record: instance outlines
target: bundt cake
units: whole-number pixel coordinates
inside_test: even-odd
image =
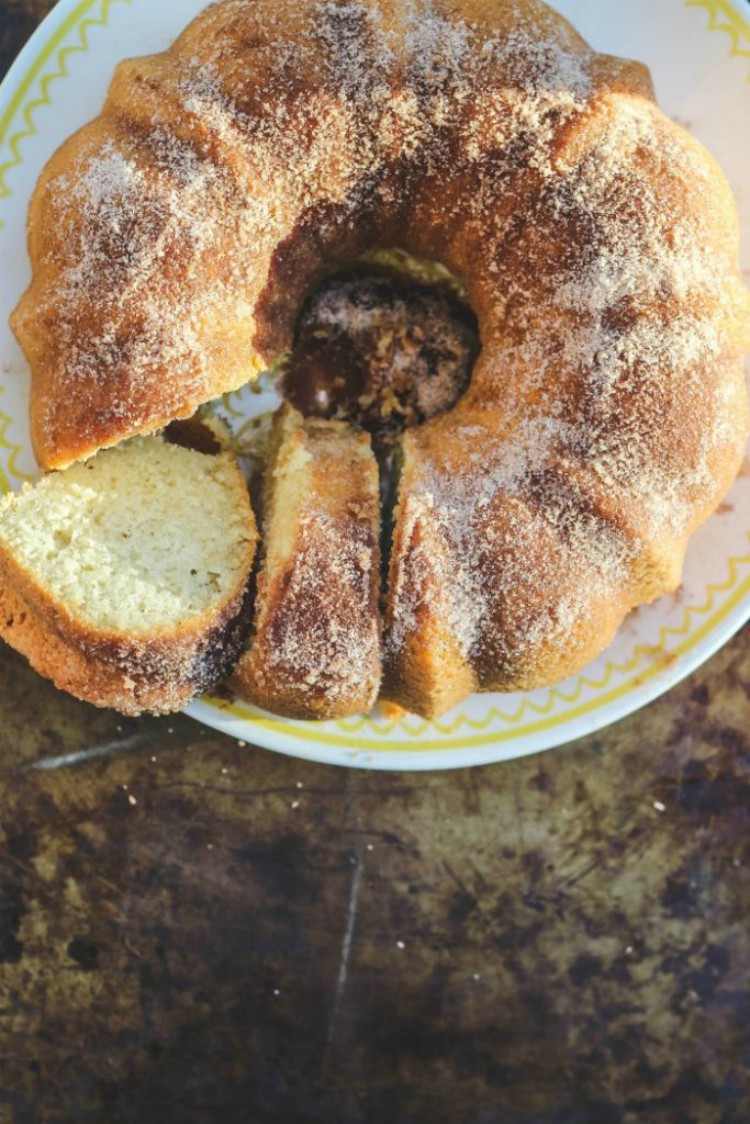
[[[203,455],[150,437],[133,439],[0,500],[0,634],[56,685],[84,700],[134,716],[144,711],[165,713],[176,710],[226,676],[235,663],[246,640],[249,621],[244,605],[257,539],[253,514],[243,476],[231,454]]]
[[[120,63],[102,114],[59,149],[40,179],[28,217],[33,280],[12,321],[32,368],[31,416],[35,450],[44,468],[56,468],[193,412],[197,404],[247,382],[249,367],[262,367],[288,350],[301,304],[330,272],[372,251],[394,247],[445,266],[460,282],[477,319],[481,345],[468,390],[454,407],[406,435],[385,610],[385,694],[422,715],[435,715],[471,691],[538,687],[568,676],[605,646],[628,610],[676,587],[688,537],[718,503],[738,470],[749,429],[742,355],[750,344],[750,303],[739,273],[736,207],[720,170],[705,149],[658,110],[645,67],[595,53],[565,20],[535,0],[222,0],[206,9],[164,54]]]
[[[252,641],[233,678],[239,695],[274,712],[302,719],[342,718],[368,710],[377,699],[382,673],[381,634],[379,603],[380,571],[380,500],[378,470],[367,435],[337,421],[304,418],[290,407],[282,407],[274,420],[263,502],[263,560],[258,580]]]

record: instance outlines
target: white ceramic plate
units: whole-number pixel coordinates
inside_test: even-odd
[[[494,762],[546,749],[601,728],[657,697],[712,655],[750,617],[750,461],[723,506],[691,542],[680,592],[630,616],[611,647],[583,672],[552,690],[472,697],[439,720],[428,722],[409,716],[391,720],[381,713],[322,725],[281,720],[239,702],[204,699],[188,708],[193,717],[245,741],[302,757],[338,764],[391,769],[436,769]],[[199,0],[61,0],[13,65],[0,92],[0,488],[16,487],[37,473],[27,430],[28,371],[7,324],[8,315],[29,279],[24,230],[27,203],[37,176],[55,148],[71,132],[98,112],[115,64],[120,58],[164,49],[205,3]],[[750,115],[750,6],[740,0],[560,0],[556,4],[601,51],[641,59],[651,67],[662,106],[715,152],[738,196],[744,231],[744,264],[750,267],[750,148],[746,138]],[[233,395],[224,404],[235,427],[265,404],[255,396]]]

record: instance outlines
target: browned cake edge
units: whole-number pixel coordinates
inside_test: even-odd
[[[372,707],[378,695],[381,675],[381,630],[378,604],[380,569],[379,532],[380,521],[378,471],[367,437],[338,422],[304,419],[288,407],[282,407],[275,421],[266,485],[264,541],[265,551],[256,596],[254,637],[234,676],[233,685],[242,698],[284,717],[321,720],[355,715]],[[309,455],[305,495],[296,514],[291,555],[275,573],[267,573],[268,528],[278,496],[276,471],[297,441]]]

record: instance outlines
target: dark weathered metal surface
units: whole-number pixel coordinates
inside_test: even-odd
[[[125,722],[60,696],[5,649],[2,653],[2,898],[0,904],[0,1100],[13,1122],[61,1121],[478,1121],[494,1124],[745,1123],[749,1118],[750,804],[750,652],[746,633],[672,695],[598,737],[534,758],[492,768],[426,776],[362,774],[300,763],[237,744],[184,719]]]
[[[535,758],[483,770],[412,776],[361,774],[301,763],[238,744],[184,719],[127,721],[62,696],[4,647],[0,652],[0,1121],[16,1124],[250,1124],[312,1122],[355,1124],[747,1124],[750,1115],[750,630],[746,631],[677,691],[602,734]],[[47,4],[0,1],[3,58],[7,61]]]

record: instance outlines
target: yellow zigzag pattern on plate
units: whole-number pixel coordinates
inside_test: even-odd
[[[7,434],[8,427],[11,423],[11,419],[6,413],[0,413],[0,450],[8,450],[10,455],[6,458],[5,471],[0,467],[0,492],[5,493],[11,490],[12,486],[9,476],[18,482],[23,482],[31,479],[31,475],[22,471],[17,467],[17,460],[23,451],[22,447],[8,439]]]
[[[557,700],[569,706],[578,701],[587,687],[596,692],[607,686],[616,673],[625,674],[636,669],[643,658],[665,648],[668,638],[688,637],[693,617],[706,615],[713,609],[718,594],[727,591],[736,584],[739,566],[750,564],[750,555],[729,559],[729,575],[726,582],[708,585],[704,604],[685,607],[681,624],[677,627],[662,626],[656,646],[638,644],[630,660],[623,664],[608,662],[601,679],[580,675],[572,691],[552,688],[544,705],[524,699],[511,715],[493,707],[485,719],[476,721],[463,714],[450,724],[435,720],[410,727],[401,719],[379,726],[369,718],[337,722],[338,727],[347,734],[355,734],[366,726],[374,733],[385,736],[398,728],[410,737],[418,736],[432,728],[444,734],[453,734],[464,724],[477,731],[483,731],[497,718],[512,726],[519,723],[528,711],[543,717],[551,713]],[[67,59],[74,53],[89,50],[88,31],[95,26],[107,26],[111,4],[119,2],[130,4],[133,0],[101,0],[99,16],[86,18],[70,27],[78,31],[79,43],[63,46],[56,54],[57,69],[41,77],[39,96],[24,103],[22,113],[25,128],[11,135],[7,144],[14,158],[0,166],[0,200],[11,194],[6,181],[7,172],[22,162],[20,146],[24,139],[37,133],[33,117],[37,109],[50,102],[49,88],[53,80],[68,76]],[[685,0],[686,7],[704,7],[709,15],[709,30],[719,30],[729,34],[732,42],[731,55],[750,58],[750,49],[742,44],[746,37],[750,42],[750,26],[728,0]],[[11,449],[7,467],[19,480],[25,477],[16,467],[16,460],[22,449],[7,440],[6,433],[10,418],[0,413],[0,448]],[[227,394],[224,398],[224,406],[234,417],[240,414]],[[0,488],[8,490],[7,479],[0,468]]]
[[[641,673],[650,678],[659,671],[659,654],[663,653],[667,660],[681,653],[682,644],[666,649],[667,639],[690,638],[694,618],[709,615],[716,605],[717,596],[739,585],[741,566],[750,567],[750,554],[728,558],[728,576],[724,581],[708,584],[703,603],[685,606],[680,625],[662,625],[655,645],[638,644],[630,659],[624,663],[608,662],[602,676],[580,675],[570,690],[551,688],[546,702],[540,705],[523,698],[515,711],[507,713],[494,706],[483,719],[473,719],[462,713],[451,724],[435,720],[409,724],[403,718],[379,725],[368,717],[340,721],[335,724],[346,736],[353,737],[365,728],[369,733],[385,738],[396,730],[411,739],[435,732],[445,735],[456,734],[463,725],[480,734],[488,729],[493,721],[499,719],[509,725],[517,725],[527,713],[543,718],[550,717],[556,701],[562,701],[568,708],[580,700],[586,688],[598,693],[608,686],[615,675],[625,676],[650,658],[654,662]],[[247,704],[228,704],[220,700],[208,700],[219,709],[226,709],[249,721],[260,718],[262,713]],[[271,723],[276,730],[294,735],[296,728],[280,719]],[[564,711],[559,717],[564,722],[566,715]],[[318,740],[326,742],[325,734],[321,736]],[[589,705],[596,705],[595,697]]]
[[[729,35],[732,43],[730,55],[750,59],[750,23],[734,8],[729,0],[684,0],[687,8],[697,7],[704,8],[709,16],[709,31],[723,31]]]
[[[549,690],[547,701],[542,705],[523,698],[515,710],[509,713],[493,706],[484,719],[478,720],[461,713],[451,724],[437,720],[425,721],[415,726],[400,718],[386,724],[377,724],[368,717],[337,722],[337,726],[345,733],[353,735],[366,728],[372,733],[386,737],[395,730],[417,737],[431,730],[447,735],[457,733],[464,725],[477,732],[487,729],[492,722],[499,719],[509,725],[516,725],[528,714],[545,717],[551,714],[557,701],[569,706],[578,702],[586,689],[598,692],[609,686],[616,673],[622,676],[636,670],[642,661],[662,651],[668,659],[671,653],[666,646],[668,639],[678,639],[689,635],[694,618],[711,613],[718,595],[732,589],[738,580],[740,566],[750,566],[750,555],[729,558],[729,574],[725,581],[707,585],[705,600],[701,604],[685,606],[681,622],[678,626],[662,625],[655,645],[638,644],[629,660],[623,663],[609,661],[601,678],[580,674],[571,690],[555,688]]]
[[[27,138],[36,134],[36,125],[33,118],[38,109],[51,103],[49,89],[52,82],[68,76],[67,61],[72,54],[89,51],[88,32],[94,26],[107,26],[109,18],[109,10],[112,4],[116,2],[130,4],[133,0],[101,0],[99,17],[89,17],[76,25],[80,42],[64,46],[58,51],[55,61],[56,69],[46,73],[40,80],[40,92],[37,97],[25,103],[21,116],[26,127],[8,137],[8,146],[13,158],[0,166],[0,199],[9,197],[11,192],[6,179],[8,171],[22,163],[20,144]]]

